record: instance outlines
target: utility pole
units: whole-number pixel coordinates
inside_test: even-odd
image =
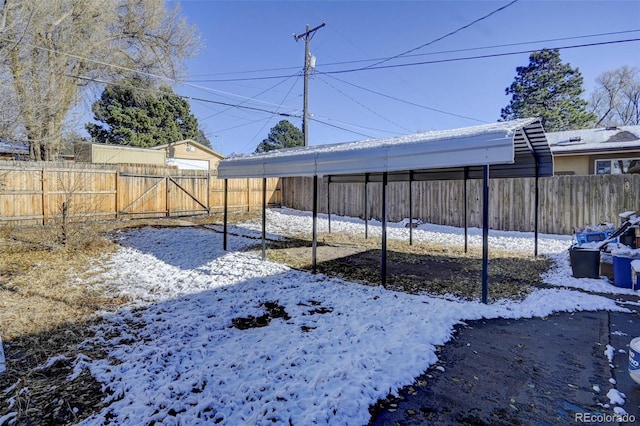
[[[315,66],[311,64],[311,57],[309,49],[311,39],[316,31],[325,26],[325,22],[311,29],[307,23],[306,27],[306,31],[300,35],[293,34],[294,39],[298,42],[301,38],[305,38],[305,58],[304,75],[303,114],[302,131],[304,139],[304,146],[308,146],[308,88],[309,70]]]

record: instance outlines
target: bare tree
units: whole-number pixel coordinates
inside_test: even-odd
[[[626,65],[618,69],[605,72],[600,75],[596,81],[597,86],[591,96],[589,104],[591,111],[598,115],[598,120],[597,125],[636,125],[640,124],[640,69],[636,67],[630,67]]]
[[[78,100],[83,87],[100,80],[113,81],[122,77],[135,75],[154,80],[158,76],[175,79],[180,73],[184,59],[197,53],[198,43],[195,28],[180,17],[178,8],[168,9],[163,1],[153,0],[0,0],[0,72],[9,77],[25,139],[29,141],[32,159],[49,160],[54,158],[62,143],[62,127],[66,115]]]
[[[19,115],[15,106],[16,104],[16,100],[10,83],[10,79],[8,75],[0,71],[0,138],[11,140],[18,140],[20,132],[19,119]]]

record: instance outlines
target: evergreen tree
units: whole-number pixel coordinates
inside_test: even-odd
[[[211,142],[207,137],[203,130],[199,128],[198,133],[198,135],[196,141],[197,142],[210,148],[212,148]]]
[[[501,119],[506,120],[530,117],[540,117],[545,131],[558,131],[590,127],[596,121],[596,116],[587,110],[587,101],[581,98],[583,91],[583,79],[579,70],[561,62],[559,50],[544,50],[530,54],[530,64],[525,67],[516,67],[517,74],[515,80],[506,90],[506,95],[512,95],[509,105],[501,110]]]
[[[270,130],[267,139],[264,139],[257,147],[255,152],[258,153],[266,152],[279,149],[295,147],[300,146],[304,146],[304,138],[302,132],[296,127],[286,120],[282,120]]]
[[[191,139],[200,142],[208,142],[199,129],[197,120],[191,112],[188,102],[175,94],[169,86],[162,86],[157,90],[151,90],[145,82],[138,80],[125,84],[109,85],[104,89],[100,99],[92,105],[95,121],[103,124],[87,123],[86,128],[94,140],[100,143],[118,144],[141,147],[151,147],[187,139]]]

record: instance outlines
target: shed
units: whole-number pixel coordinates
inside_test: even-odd
[[[74,145],[75,162],[101,163],[120,164],[126,163],[139,164],[165,165],[165,153],[162,151],[155,151],[147,148],[137,147],[132,147],[124,145],[116,145],[92,143],[78,143]]]
[[[313,177],[314,189],[312,262],[315,273],[317,233],[316,225],[317,213],[317,181],[321,176],[329,183],[364,182],[366,187],[366,182],[382,182],[382,243],[381,280],[384,285],[386,278],[386,187],[389,181],[452,180],[483,179],[483,253],[482,298],[486,304],[488,289],[488,208],[489,176],[501,178],[536,177],[535,220],[536,256],[538,231],[538,194],[537,177],[553,176],[553,158],[542,125],[536,117],[449,130],[421,133],[397,137],[287,149],[222,160],[218,166],[218,177],[224,179],[237,178],[263,178],[263,183],[270,177],[304,176]],[[263,259],[265,255],[265,193],[263,189]],[[226,250],[227,214],[227,193],[225,184],[225,199],[224,242]],[[466,203],[465,199],[465,236],[466,232]]]

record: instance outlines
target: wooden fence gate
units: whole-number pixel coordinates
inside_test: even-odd
[[[135,215],[135,217],[155,217],[162,215],[166,217],[192,215],[206,215],[210,214],[209,201],[209,176],[154,175],[119,172],[117,181],[118,193],[118,201],[117,216]]]

